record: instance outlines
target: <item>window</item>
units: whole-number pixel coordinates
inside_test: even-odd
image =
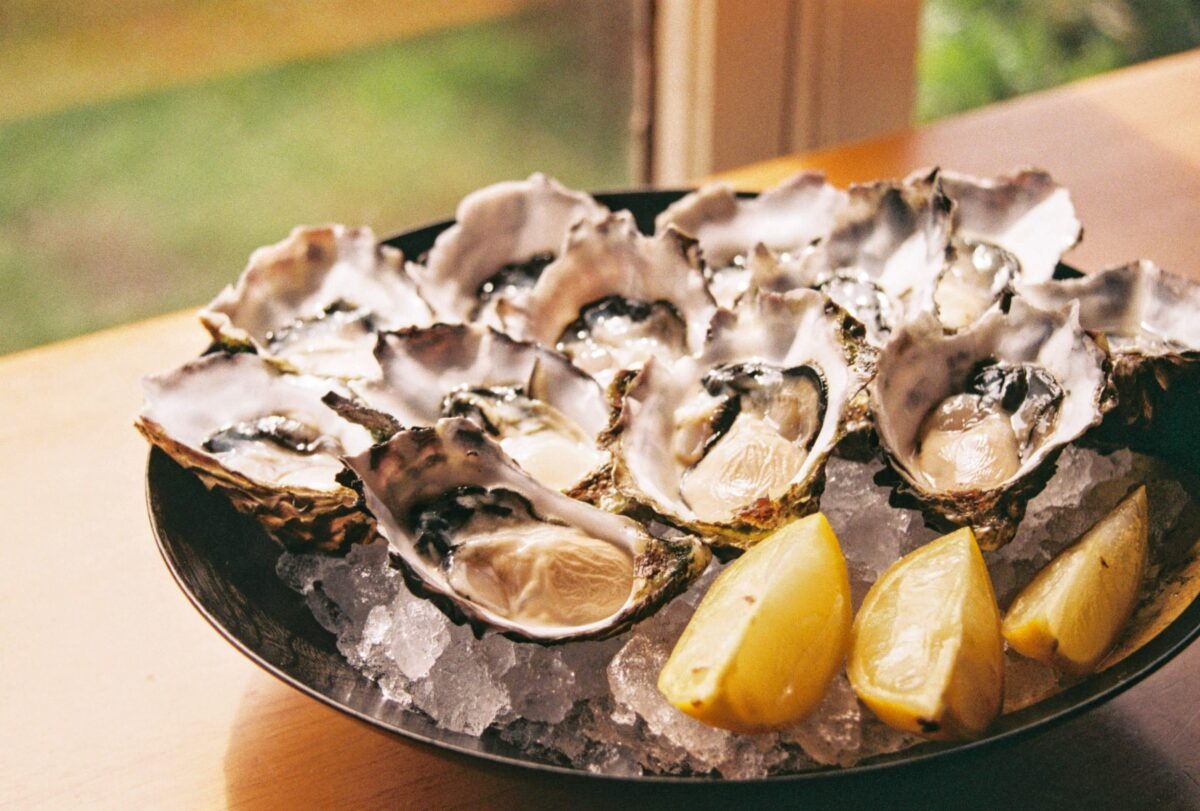
[[[0,353],[203,302],[238,274],[253,247],[280,240],[294,224],[333,221],[369,224],[382,235],[449,215],[463,194],[486,183],[546,170],[571,186],[598,188],[628,185],[632,178],[628,124],[632,102],[633,3],[467,1],[453,3],[309,0],[269,3],[264,0],[122,0],[96,5],[57,0],[10,0],[0,12],[0,206]]]

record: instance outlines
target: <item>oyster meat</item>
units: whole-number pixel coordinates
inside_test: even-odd
[[[782,295],[765,293],[715,317],[708,346],[700,357],[649,361],[639,371],[627,373],[616,385],[622,394],[620,414],[610,432],[616,485],[629,498],[703,534],[716,544],[745,548],[789,517],[815,511],[822,484],[825,459],[864,406],[861,394],[872,371],[874,351],[861,343],[861,327],[822,295],[809,289]]]
[[[1078,301],[1080,322],[1086,330],[1103,335],[1112,361],[1112,380],[1117,396],[1117,405],[1106,420],[1104,442],[1128,442],[1130,428],[1136,437],[1143,440],[1149,432],[1172,437],[1159,450],[1177,452],[1188,450],[1178,446],[1179,439],[1193,432],[1173,430],[1169,420],[1182,420],[1189,428],[1194,418],[1191,405],[1200,386],[1200,300],[1200,284],[1172,274],[1145,260],[1093,273],[1078,279],[1053,280],[1021,287],[1021,294],[1039,306],[1050,309],[1066,307]],[[1170,415],[1166,423],[1162,415]]]
[[[321,402],[331,383],[324,379],[287,374],[257,355],[242,353],[209,355],[163,375],[144,380],[145,405],[136,425],[146,438],[184,466],[195,470],[207,486],[222,490],[240,510],[257,518],[271,536],[289,548],[333,549],[370,538],[373,526],[369,516],[359,507],[357,495],[336,480],[344,468],[339,456],[361,452],[372,444],[368,431],[338,417]]]
[[[942,190],[953,202],[953,226],[948,261],[922,296],[918,309],[933,313],[948,331],[954,331],[970,325],[990,309],[1003,306],[1018,284],[1042,282],[1051,278],[1064,253],[1077,244],[1083,233],[1067,191],[1043,171],[1029,169],[1010,175],[991,178],[978,178],[946,171],[938,173]],[[925,175],[918,173],[911,180],[918,180]]]
[[[478,630],[494,629],[516,639],[548,643],[615,635],[680,591],[706,567],[710,553],[698,539],[656,523],[647,525],[598,509],[541,485],[513,463],[487,434],[471,421],[449,417],[430,427],[401,431],[388,442],[346,460],[360,480],[366,502],[411,586],[439,604],[452,618],[470,623]]]
[[[950,245],[952,202],[942,193],[937,171],[924,177],[853,186],[831,232],[792,261],[760,261],[752,274],[752,289],[781,292],[802,287],[817,288],[865,325],[868,339],[876,346],[883,345],[944,267],[951,252]]]
[[[1063,447],[1099,423],[1109,405],[1106,355],[1079,326],[1077,309],[1046,313],[1014,297],[1008,313],[992,309],[973,326],[947,336],[935,320],[928,317],[904,326],[880,355],[877,375],[870,388],[873,418],[882,451],[901,481],[900,492],[914,496],[928,515],[950,526],[971,525],[982,547],[994,550],[1011,539],[1024,512],[1025,501],[1039,490]]]
[[[249,347],[293,372],[339,378],[369,377],[378,374],[372,355],[376,331],[431,323],[431,312],[404,269],[402,256],[396,249],[378,244],[370,228],[322,227],[298,227],[279,244],[257,249],[236,284],[225,288],[201,313],[201,320],[218,343],[233,350]]]
[[[1082,226],[1076,215],[1068,190],[1055,182],[1045,170],[1025,169],[1013,174],[989,178],[979,178],[949,171],[940,172],[941,188],[954,203],[954,233],[969,250],[979,244],[996,246],[1015,258],[1021,276],[1028,284],[1050,280],[1064,254],[1082,239]]]
[[[698,353],[702,349],[708,324],[716,308],[702,273],[695,241],[672,229],[652,238],[640,234],[630,212],[620,212],[603,217],[584,220],[572,228],[561,257],[547,267],[528,296],[519,302],[500,301],[498,309],[505,330],[517,338],[555,347],[606,387],[618,370],[635,367],[651,357],[672,358]]]
[[[533,286],[547,265],[560,253],[570,227],[583,218],[603,215],[608,210],[585,193],[569,190],[551,178],[537,172],[524,181],[501,182],[473,192],[462,200],[456,214],[456,223],[439,235],[424,265],[414,264],[409,268],[442,321],[478,320],[495,325],[494,304],[501,298],[520,299]]]
[[[584,485],[608,463],[608,453],[597,445],[597,439],[609,421],[609,406],[601,386],[557,352],[535,344],[517,341],[486,326],[440,324],[382,334],[375,352],[383,374],[379,380],[353,382],[350,387],[361,403],[351,403],[334,396],[331,403],[347,418],[372,426],[380,424],[377,415],[363,412],[361,404],[391,416],[380,434],[389,434],[401,427],[431,426],[441,417],[461,416],[475,421],[523,468],[544,485],[567,492]]]
[[[663,211],[656,220],[656,233],[662,233],[671,226],[698,239],[705,261],[705,269],[714,298],[721,306],[731,307],[750,286],[751,270],[747,261],[757,245],[779,256],[785,263],[813,242],[831,232],[837,215],[847,204],[847,193],[828,183],[822,173],[803,172],[753,197],[740,198],[728,183],[713,183],[689,194]]]

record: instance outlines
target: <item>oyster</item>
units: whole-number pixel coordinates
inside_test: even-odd
[[[1117,394],[1117,406],[1105,421],[1106,432],[1136,429],[1139,434],[1156,426],[1159,434],[1170,434],[1164,445],[1177,444],[1181,438],[1194,435],[1193,396],[1200,383],[1200,328],[1200,284],[1166,272],[1153,263],[1145,260],[1072,279],[1051,281],[1023,286],[1020,293],[1038,306],[1049,309],[1066,307],[1078,301],[1080,321],[1084,328],[1104,336],[1112,363],[1112,381]],[[1187,430],[1174,431],[1159,418],[1166,412],[1185,420]],[[1129,436],[1117,436],[1111,439],[1128,442]]]
[[[268,534],[289,548],[312,547],[329,550],[370,538],[374,529],[370,518],[358,505],[358,494],[336,482],[344,468],[339,456],[361,452],[372,444],[367,430],[342,420],[322,404],[321,398],[331,385],[324,379],[286,374],[257,355],[241,353],[208,355],[166,374],[144,380],[145,405],[136,425],[143,435],[181,464],[195,471],[206,485],[224,492],[238,509],[260,520]]]
[[[1014,174],[988,178],[979,178],[948,171],[940,172],[942,190],[955,204],[955,234],[969,250],[979,244],[999,247],[1018,262],[1020,276],[1029,284],[1050,280],[1064,254],[1082,239],[1082,229],[1067,189],[1057,184],[1045,170],[1025,169]]]
[[[877,375],[870,387],[874,423],[883,453],[901,481],[900,492],[915,497],[928,516],[943,523],[972,526],[982,547],[994,550],[1011,539],[1023,514],[1027,498],[1036,493],[1053,469],[1052,463],[1064,446],[1098,424],[1108,407],[1106,355],[1079,326],[1077,310],[1045,312],[1014,297],[1008,313],[992,309],[972,327],[947,336],[936,321],[928,316],[903,327],[880,355]]]
[[[847,193],[827,183],[822,173],[802,172],[752,198],[739,198],[731,186],[725,183],[710,184],[672,204],[656,218],[656,233],[662,233],[671,226],[698,239],[705,261],[705,269],[714,298],[721,306],[731,307],[750,286],[751,272],[747,260],[757,244],[788,261],[811,243],[832,231],[836,216],[846,205]]]
[[[937,171],[902,183],[884,182],[853,186],[830,234],[793,260],[772,262],[761,256],[752,275],[752,288],[780,292],[803,287],[817,288],[866,326],[868,339],[876,346],[883,346],[911,308],[944,267],[951,253],[949,245],[952,205],[941,189]]]
[[[921,298],[918,309],[933,313],[948,331],[968,327],[990,309],[1003,306],[1018,284],[1049,280],[1064,253],[1078,243],[1083,233],[1067,190],[1055,183],[1045,171],[1026,169],[1015,174],[993,178],[977,178],[951,172],[939,173],[941,188],[954,203],[952,235],[948,260]]]
[[[372,355],[376,331],[431,323],[431,312],[404,269],[401,253],[392,247],[378,245],[370,228],[322,227],[298,227],[282,242],[255,250],[236,285],[227,286],[199,315],[215,341],[232,350],[250,347],[290,371],[339,378],[368,377],[378,373]]]
[[[503,297],[520,298],[532,287],[546,266],[559,254],[570,227],[583,218],[603,215],[608,210],[585,193],[568,190],[556,181],[537,172],[525,180],[498,183],[473,192],[462,200],[456,213],[457,223],[439,235],[424,265],[413,265],[409,268],[442,321],[480,320],[493,324],[495,301]]]
[[[542,486],[512,462],[478,425],[463,419],[442,419],[432,427],[400,431],[389,442],[346,460],[360,480],[366,504],[378,520],[379,529],[414,590],[431,598],[452,618],[470,623],[478,630],[495,629],[513,638],[547,643],[612,636],[653,611],[697,576],[707,566],[709,552],[696,538],[654,523],[644,527],[630,518],[609,513]]]
[[[561,256],[547,267],[527,297],[518,302],[501,299],[498,308],[505,330],[516,337],[555,347],[606,387],[618,370],[639,365],[650,357],[671,358],[698,353],[704,344],[706,328],[716,308],[702,274],[695,241],[670,228],[654,238],[640,234],[629,211],[582,221],[572,228]]]
[[[654,359],[617,381],[622,395],[620,414],[610,432],[616,486],[626,497],[703,534],[716,544],[744,548],[790,517],[814,512],[823,483],[825,459],[866,404],[862,392],[872,371],[875,352],[860,343],[862,327],[816,291],[800,290],[784,295],[764,293],[738,307],[737,314],[722,310],[714,320],[711,341],[700,358],[684,357],[672,363]]]
[[[512,338],[483,326],[438,324],[428,328],[415,328],[381,335],[375,354],[383,373],[381,380],[354,382],[350,387],[363,403],[392,417],[384,435],[400,428],[432,425],[441,417],[459,416],[474,420],[527,472],[544,485],[567,492],[584,485],[608,462],[608,453],[597,446],[597,438],[609,421],[609,406],[601,386],[557,352]],[[359,404],[346,404],[335,396],[332,404],[349,419],[376,426],[378,418],[370,414],[364,421]]]

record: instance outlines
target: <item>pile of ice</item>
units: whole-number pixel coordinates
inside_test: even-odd
[[[477,640],[469,628],[453,625],[433,604],[410,595],[400,575],[390,567],[383,544],[355,548],[344,559],[286,553],[279,559],[278,574],[305,597],[319,622],[337,636],[339,649],[353,665],[374,680],[389,699],[424,713],[446,729],[478,736],[488,729],[531,755],[606,774],[712,774],[730,778],[750,778],[829,765],[851,765],[866,757],[896,751],[920,741],[882,725],[857,700],[843,674],[835,679],[818,711],[799,726],[772,734],[738,735],[702,725],[670,706],[655,688],[656,677],[695,607],[721,566],[717,562],[689,591],[625,634],[611,640],[547,647],[490,636]],[[1173,524],[1187,501],[1187,492],[1151,459],[1122,450],[1109,455],[1072,447],[1061,454],[1057,473],[1031,502],[1017,538],[1003,550],[986,555],[1002,608],[1050,557],[1088,528],[1136,483],[1147,483],[1154,544]],[[876,578],[897,558],[937,536],[916,512],[888,506],[889,488],[874,484],[880,466],[834,458],[829,462],[822,508],[837,533],[849,566],[855,608]],[[1013,656],[1006,701],[1019,707],[1056,689],[1051,672]]]

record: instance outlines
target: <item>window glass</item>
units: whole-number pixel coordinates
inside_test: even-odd
[[[335,221],[372,226],[381,236],[451,214],[460,196],[481,185],[543,170],[581,189],[628,184],[632,56],[631,3],[468,2],[453,8],[518,8],[514,14],[482,13],[472,22],[438,30],[436,18],[420,34],[379,42],[370,17],[329,25],[346,44],[335,49],[276,47],[271,37],[313,35],[290,18],[322,3],[257,3],[246,0],[130,0],[96,5],[54,0],[9,0],[0,12],[0,93],[0,181],[0,353],[177,308],[201,304],[237,275],[253,247],[279,240],[296,224]],[[137,49],[153,38],[178,38],[181,56],[156,65]],[[430,15],[451,6],[413,1],[406,13]],[[228,17],[242,12],[250,25],[274,25],[274,29],[243,31]],[[375,3],[349,2],[338,7],[382,8]],[[198,61],[214,75],[193,78]]]
[[[1014,96],[1200,45],[1200,2],[1188,0],[925,0],[918,60],[918,120],[925,121]]]

